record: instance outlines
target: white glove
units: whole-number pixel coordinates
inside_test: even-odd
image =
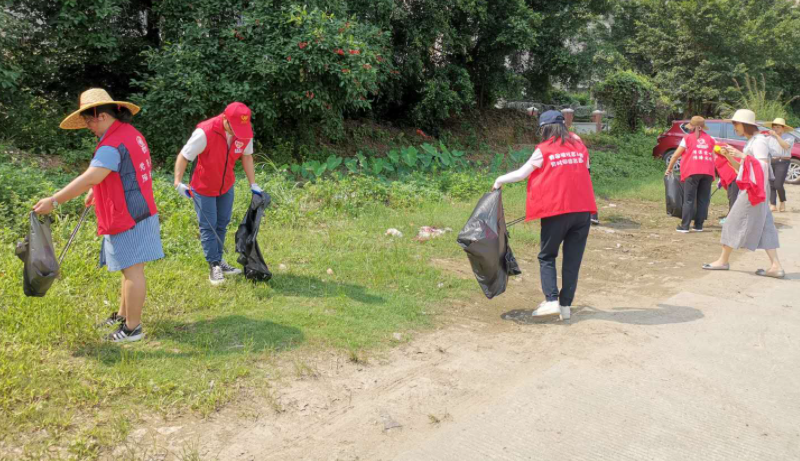
[[[179,184],[175,186],[176,191],[183,197],[188,198],[192,198],[192,193],[191,189],[184,184],[183,183],[179,183]]]
[[[262,195],[263,195],[263,190],[256,184],[254,183],[250,185],[251,191],[253,194]]]

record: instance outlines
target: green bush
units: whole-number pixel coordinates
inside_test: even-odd
[[[242,21],[238,24],[228,18],[208,15],[215,7],[206,3],[165,2],[157,8],[165,18],[170,41],[145,53],[150,73],[136,82],[144,92],[135,98],[143,107],[140,123],[156,157],[167,158],[174,155],[199,121],[222,112],[227,103],[236,100],[246,103],[252,110],[255,131],[262,138],[273,133],[303,133],[312,137],[319,128],[331,139],[341,135],[344,113],[369,110],[371,101],[383,82],[393,77],[391,60],[382,56],[388,37],[375,26],[317,8],[308,8],[292,4],[276,9],[271,3],[259,2],[241,6]]]
[[[644,125],[645,118],[653,118],[656,113],[657,105],[660,96],[659,92],[652,82],[645,76],[630,70],[621,70],[607,77],[604,81],[597,84],[593,90],[599,101],[613,109],[614,117],[612,124],[612,131],[619,132],[634,132]]]

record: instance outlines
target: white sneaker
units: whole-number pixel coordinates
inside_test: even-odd
[[[225,281],[222,269],[219,265],[217,265],[210,268],[209,282],[212,286],[216,286],[221,284],[225,282]]]
[[[570,320],[571,310],[570,306],[560,306],[561,313],[560,314],[560,319],[563,320]]]
[[[538,308],[533,311],[531,315],[534,317],[553,315],[561,315],[561,308],[558,301],[543,301]]]

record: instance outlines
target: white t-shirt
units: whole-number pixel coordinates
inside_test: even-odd
[[[791,158],[791,152],[795,139],[793,136],[785,132],[781,137],[783,141],[787,142],[789,145],[788,149],[783,149],[778,142],[773,136],[769,136],[768,142],[770,151],[774,159],[775,158]]]
[[[197,128],[192,134],[190,138],[182,149],[180,153],[187,161],[191,162],[206,149],[207,143],[205,132],[201,129]],[[243,155],[253,155],[253,140],[251,139],[245,148]],[[226,138],[228,147],[230,147],[233,137],[226,132]]]

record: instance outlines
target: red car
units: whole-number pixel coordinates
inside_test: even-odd
[[[689,132],[686,128],[688,120],[672,121],[671,128],[659,136],[657,144],[653,150],[653,157],[663,159],[667,165],[683,138]],[[736,135],[732,123],[721,120],[706,120],[707,131],[715,140],[729,144],[740,150],[744,148],[746,142],[745,138]],[[795,137],[795,143],[792,150],[792,158],[786,182],[790,184],[800,184],[800,132],[796,130],[789,133]],[[675,168],[679,170],[680,160]],[[760,127],[763,132],[768,129]]]

